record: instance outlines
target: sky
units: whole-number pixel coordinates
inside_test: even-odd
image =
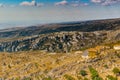
[[[83,21],[90,20],[103,19],[116,18],[120,18],[120,0],[0,0],[0,29],[15,27],[21,27],[33,25],[36,25],[50,23],[68,22],[75,21]]]

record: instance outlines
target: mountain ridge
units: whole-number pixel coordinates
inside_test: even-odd
[[[0,32],[0,51],[3,52],[5,51],[10,52],[22,51],[31,50],[44,50],[50,52],[63,52],[67,53],[71,51],[84,49],[87,48],[105,43],[110,42],[115,42],[120,40],[120,19],[112,19],[108,20],[98,20],[76,23],[51,24],[47,24],[39,26],[33,26],[24,28],[16,29],[15,27],[13,31]]]
[[[102,20],[98,20],[88,21],[82,22],[66,23],[61,23],[51,24],[47,24],[35,26],[31,26],[23,28],[18,28],[18,29],[16,28],[9,31],[10,30],[5,31],[7,30],[3,31],[5,30],[0,30],[0,38],[4,38],[9,37],[7,38],[12,37],[16,37],[29,36],[43,34],[58,32],[65,31],[74,31],[89,32],[94,31],[109,30],[115,30],[120,29],[120,18],[116,18],[118,19],[110,19],[106,20],[108,19]]]

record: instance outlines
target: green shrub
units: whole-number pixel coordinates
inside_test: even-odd
[[[93,66],[89,66],[89,70],[92,76],[92,77],[96,77],[99,76],[97,71],[93,68],[91,67]]]
[[[76,80],[71,76],[66,74],[65,76],[64,74],[65,79],[68,80]]]
[[[113,71],[114,74],[120,74],[120,70],[119,69],[115,67],[112,71]]]
[[[108,69],[108,65],[104,65],[105,68]]]
[[[92,80],[104,80],[100,77],[98,76],[96,77],[92,77]]]
[[[23,79],[25,80],[33,80],[29,77],[27,78]]]
[[[104,80],[100,77],[99,76],[99,75],[97,71],[93,68],[91,67],[93,66],[89,66],[89,72],[90,70],[92,80]]]
[[[87,75],[87,72],[84,70],[80,70],[80,75],[85,76]]]
[[[17,80],[21,80],[18,78],[14,79]]]
[[[84,80],[89,80],[89,79],[85,77]]]
[[[46,78],[41,79],[43,80],[52,80],[52,78],[50,77],[46,77]]]
[[[117,78],[112,76],[113,75],[108,75],[107,78],[109,80],[119,80]]]

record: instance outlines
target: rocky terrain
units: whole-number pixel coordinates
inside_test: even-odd
[[[108,20],[99,20],[80,22],[61,23],[53,24],[48,24],[36,26],[27,27],[23,28],[15,28],[0,30],[0,80],[120,80],[120,26],[120,19],[110,19]]]
[[[0,42],[0,50],[1,52],[5,51],[10,52],[20,51],[33,50],[43,50],[51,52],[67,52],[65,53],[75,50],[77,50],[85,48],[96,45],[103,42],[106,38],[107,34],[106,33],[96,32],[89,32],[91,33],[85,32],[61,32],[59,33],[55,33],[39,35],[30,37],[26,37],[24,38],[11,40],[3,41]]]
[[[120,39],[120,19],[112,19],[110,20],[100,20],[81,22],[64,23],[54,24],[47,24],[39,26],[34,26],[23,28],[19,28],[5,29],[0,31],[0,51],[3,52],[13,52],[18,51],[35,50],[44,50],[50,52],[62,52],[66,53],[72,51],[82,49],[80,50],[95,46],[99,44],[104,44],[102,43],[111,41],[109,42],[119,41]]]

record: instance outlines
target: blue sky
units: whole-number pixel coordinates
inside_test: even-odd
[[[71,21],[83,21],[88,20],[101,19],[116,18],[120,18],[120,0],[38,0],[34,1],[30,0],[0,0],[0,29],[7,28],[16,27],[20,27],[32,25],[35,25],[47,23],[68,22]]]
[[[23,1],[31,1],[31,0],[0,0],[1,3],[14,3],[14,4],[17,4]],[[62,0],[36,0],[36,2],[53,3],[53,2],[58,2]],[[91,2],[89,0],[81,0],[81,2]],[[68,1],[72,1],[72,0],[68,0]],[[75,0],[73,0],[74,2]],[[77,1],[77,0],[76,1]]]

